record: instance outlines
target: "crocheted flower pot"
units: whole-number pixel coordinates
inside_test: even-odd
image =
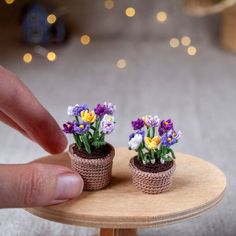
[[[107,143],[107,144],[103,146],[100,150],[93,153],[89,155],[83,150],[79,150],[75,144],[71,144],[69,148],[69,155],[71,159],[71,165],[72,169],[78,172],[82,177],[84,181],[84,190],[99,190],[105,187],[110,183],[111,179],[112,168],[113,160],[115,154],[115,150],[113,146]]]
[[[135,164],[135,160],[136,156],[132,158],[131,159],[129,164],[131,171],[133,184],[140,190],[145,193],[152,194],[156,194],[168,191],[172,184],[172,177],[176,167],[175,161],[172,161],[170,168],[164,171],[153,173],[141,170]]]

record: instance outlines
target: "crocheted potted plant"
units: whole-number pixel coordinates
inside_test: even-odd
[[[140,118],[135,121],[132,121],[134,132],[130,135],[128,144],[130,150],[135,150],[138,154],[131,159],[129,165],[131,170],[133,183],[137,188],[145,193],[154,194],[160,193],[168,190],[172,183],[172,176],[176,168],[175,157],[174,151],[172,150],[171,146],[177,143],[181,136],[181,132],[179,131],[177,132],[174,130],[173,123],[170,119],[160,121],[159,116],[153,116],[147,115],[140,119]]]
[[[111,180],[112,164],[115,153],[115,150],[113,146],[105,141],[105,136],[111,133],[114,129],[114,114],[116,107],[110,103],[105,102],[104,104],[98,104],[94,110],[89,110],[88,105],[81,105],[69,106],[67,111],[68,115],[72,116],[73,120],[63,124],[63,131],[66,133],[73,134],[75,142],[69,146],[69,155],[71,159],[71,167],[81,175],[84,181],[84,190],[98,190],[107,186]]]

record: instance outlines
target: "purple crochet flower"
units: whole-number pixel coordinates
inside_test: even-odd
[[[85,110],[89,110],[88,106],[85,104],[80,105],[76,104],[73,108],[72,112],[74,116],[80,116],[81,112]]]
[[[159,135],[161,136],[169,130],[171,130],[173,127],[173,123],[171,119],[166,119],[168,120],[162,120],[160,126],[158,130],[159,131]]]
[[[151,128],[155,127],[158,127],[160,123],[160,120],[158,116],[157,115],[155,116],[147,115],[143,117],[143,118],[145,125],[149,126],[147,127],[153,127]]]
[[[144,124],[144,121],[141,119],[139,118],[135,121],[133,121],[131,122],[134,130],[138,130],[143,128]]]
[[[108,114],[108,111],[107,106],[101,104],[97,104],[96,108],[94,110],[96,115],[102,117],[100,116],[105,116],[103,115]]]
[[[137,130],[136,132],[131,134],[129,137],[129,141],[133,138],[134,138],[135,135],[138,134],[142,135],[142,137],[144,140],[145,132],[144,130]]]
[[[172,146],[173,145],[178,142],[178,141],[180,138],[182,134],[181,131],[176,132],[174,129],[172,129],[167,132],[162,135],[164,136],[161,136],[161,142],[163,146],[168,147]]]
[[[105,106],[107,110],[107,114],[109,115],[113,115],[116,110],[116,106],[111,103],[104,102],[103,106],[104,105]]]
[[[68,123],[64,123],[63,126],[63,132],[68,133],[74,133],[74,123],[72,122],[66,122]]]
[[[90,124],[86,122],[80,122],[82,123],[76,122],[74,124],[74,132],[80,135],[82,135],[89,131],[90,127]]]

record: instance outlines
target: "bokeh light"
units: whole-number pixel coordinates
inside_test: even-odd
[[[30,53],[25,53],[23,56],[23,61],[28,64],[29,63],[32,61],[32,54]]]
[[[179,45],[180,44],[179,39],[175,38],[171,38],[169,42],[170,46],[171,47],[173,48],[177,48]]]
[[[56,60],[57,57],[55,52],[50,51],[50,52],[47,53],[47,59],[52,62]]]
[[[184,36],[181,38],[181,42],[183,46],[188,46],[191,44],[191,40],[190,37],[186,36]]]
[[[196,55],[197,51],[197,48],[193,46],[189,46],[191,47],[188,47],[187,52],[190,56],[192,56]]]
[[[161,11],[157,13],[156,16],[156,20],[161,23],[164,23],[167,19],[167,13],[163,11]]]
[[[129,7],[127,8],[126,9],[125,14],[129,17],[133,17],[134,16],[136,12],[134,8],[133,7]]]
[[[56,15],[52,14],[49,14],[47,18],[47,22],[50,24],[54,24],[55,23],[57,19]]]
[[[5,3],[10,5],[11,4],[12,4],[16,1],[14,0],[5,0]]]
[[[91,40],[89,35],[85,34],[86,35],[82,35],[80,39],[81,44],[86,45],[88,45],[89,44]]]
[[[114,1],[112,0],[105,0],[104,3],[104,7],[109,10],[113,8],[114,6]]]
[[[127,65],[127,61],[124,59],[119,59],[116,64],[117,68],[122,69],[124,69]]]

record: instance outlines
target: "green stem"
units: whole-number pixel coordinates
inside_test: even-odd
[[[155,127],[153,127],[152,130],[152,138],[155,137]]]
[[[149,152],[150,151],[146,146],[144,141],[143,140],[140,146],[142,150],[143,149],[144,149]]]
[[[100,141],[103,141],[104,143],[105,135],[102,131],[100,134]]]
[[[173,150],[170,148],[168,150],[171,154],[173,159],[176,159],[176,157]]]
[[[143,160],[144,156],[142,149],[142,145],[140,145],[140,147],[138,149],[138,159],[141,160],[139,159]]]
[[[154,158],[156,156],[158,159],[159,151],[157,148],[154,152]]]
[[[75,116],[76,121],[79,122],[79,120],[78,116]]]
[[[91,132],[89,131],[87,132],[90,137],[92,138],[93,136]]]
[[[142,153],[144,162],[147,163],[147,158],[146,154]]]
[[[152,148],[150,151],[151,155],[151,159],[155,159],[154,154],[154,150]]]
[[[81,144],[80,137],[78,135],[74,134],[73,133],[74,139],[79,149],[82,147],[82,142]]]
[[[86,135],[82,135],[81,138],[83,143],[85,147],[85,151],[86,150],[88,154],[91,154],[91,149],[90,145],[88,141],[88,139]]]
[[[161,143],[158,155],[158,156],[160,160],[163,156],[163,145]]]
[[[96,128],[91,125],[90,128],[95,132],[96,129],[94,129]]]
[[[139,147],[138,152],[138,159],[141,160],[142,160],[142,158],[141,149]]]
[[[147,137],[150,137],[150,129],[151,128],[147,127]]]
[[[97,125],[96,128],[98,132],[100,125],[101,121],[100,118],[97,122]]]
[[[101,120],[99,119],[100,120],[96,120],[95,124],[95,128],[94,133],[97,134],[99,130]]]
[[[95,123],[95,127],[91,126],[92,130],[94,131],[93,134],[93,139],[96,140],[100,139],[99,134],[99,129],[101,120],[96,120]]]

